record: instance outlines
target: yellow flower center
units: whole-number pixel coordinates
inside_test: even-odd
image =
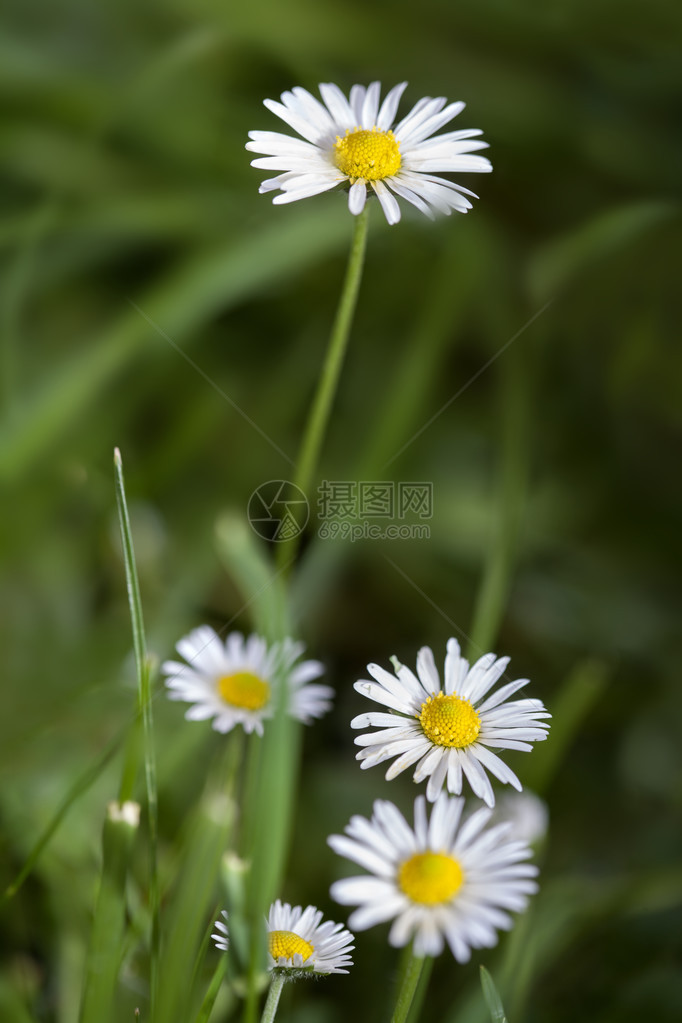
[[[291,959],[296,953],[300,953],[305,961],[313,954],[314,950],[313,946],[298,935],[290,931],[271,931],[268,936],[268,943],[270,955],[276,960],[280,958]]]
[[[427,905],[435,905],[449,901],[459,890],[465,878],[458,860],[442,853],[424,852],[413,856],[402,864],[399,870],[398,881],[400,889],[414,902]]]
[[[455,695],[444,695],[442,691],[430,697],[422,704],[420,713],[416,715],[427,738],[437,745],[448,747],[464,748],[475,741],[479,733],[481,725],[480,718],[470,702]]]
[[[375,128],[370,130],[358,129],[352,131],[348,129],[344,138],[337,136],[334,148],[334,160],[337,167],[348,176],[352,183],[359,179],[370,181],[381,180],[394,174],[400,169],[401,163],[399,144],[390,130],[385,132]]]
[[[225,702],[233,706],[250,710],[259,710],[268,702],[270,695],[270,687],[267,682],[250,672],[237,672],[230,675],[223,676],[218,679],[217,686],[220,695]]]

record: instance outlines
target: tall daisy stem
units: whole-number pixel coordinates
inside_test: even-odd
[[[271,982],[266,1002],[261,1019],[261,1023],[273,1023],[276,1013],[282,989],[285,982],[285,978],[283,974],[278,975],[275,973]]]
[[[412,952],[403,973],[402,982],[391,1023],[406,1023],[426,960],[422,957],[418,957]]]
[[[368,205],[355,219],[354,233],[346,273],[321,375],[306,426],[299,454],[294,482],[310,500],[308,492],[317,464],[338,383],[345,354],[361,281],[366,247],[368,223]],[[290,541],[280,544],[278,552],[278,563],[280,567],[289,564],[296,552],[298,539],[293,537]]]

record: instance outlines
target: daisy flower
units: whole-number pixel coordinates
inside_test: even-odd
[[[304,910],[299,906],[293,907],[277,900],[270,908],[267,920],[267,938],[271,969],[286,970],[301,970],[316,974],[349,973],[345,967],[354,965],[349,954],[353,949],[354,936],[340,924],[329,921],[322,922],[322,912],[310,905]]]
[[[227,952],[229,948],[229,933],[227,925],[228,915],[226,911],[221,911],[221,915],[225,922],[219,921],[214,922],[217,933],[213,933],[211,937],[219,950]]]
[[[439,955],[446,941],[457,961],[466,963],[472,949],[493,947],[497,942],[496,930],[508,930],[513,922],[508,911],[521,912],[527,907],[527,896],[536,891],[537,867],[523,862],[532,854],[524,842],[509,839],[509,824],[486,827],[493,812],[483,806],[462,822],[463,799],[439,795],[428,820],[424,796],[415,799],[413,830],[392,802],[376,800],[371,821],[361,816],[353,816],[343,835],[330,836],[328,841],[333,850],[371,873],[343,879],[332,884],[331,895],[339,904],[357,906],[348,921],[358,931],[392,919],[388,943],[400,948],[414,938],[413,953],[418,957]]]
[[[246,639],[239,633],[233,632],[223,641],[210,626],[201,626],[179,641],[176,648],[187,663],[166,661],[162,666],[169,698],[192,703],[185,715],[186,720],[213,719],[212,726],[217,732],[226,733],[240,723],[247,733],[263,734],[263,722],[275,714],[282,685],[286,687],[287,709],[292,716],[305,723],[322,716],[330,708],[333,691],[329,686],[308,683],[322,674],[324,668],[318,661],[308,660],[296,664],[304,649],[303,644],[287,639],[269,646],[262,637],[253,634]]]
[[[379,200],[389,225],[399,222],[401,214],[396,195],[407,201],[432,219],[435,211],[449,215],[454,210],[464,213],[472,207],[466,196],[478,197],[471,191],[439,175],[443,172],[491,172],[490,160],[473,154],[488,144],[475,138],[482,132],[474,128],[433,135],[464,110],[464,102],[446,103],[446,98],[421,98],[406,116],[395,125],[397,109],[406,81],[391,89],[380,105],[380,82],[373,82],[368,87],[353,85],[348,99],[334,83],[319,84],[322,103],[300,86],[281,94],[281,103],[267,99],[263,104],[295,131],[301,138],[270,131],[250,131],[246,149],[264,155],[252,161],[253,167],[283,172],[260,183],[260,192],[278,190],[274,204],[289,203],[347,183],[349,211],[356,216],[364,209],[369,184]]]
[[[364,769],[395,758],[385,777],[390,780],[415,763],[414,782],[428,778],[426,796],[433,803],[445,784],[452,794],[461,794],[464,776],[474,793],[492,807],[495,799],[488,773],[522,791],[517,775],[490,749],[532,750],[532,742],[545,739],[549,726],[543,719],[551,717],[540,700],[528,698],[509,702],[509,697],[529,682],[526,678],[512,681],[488,695],[507,667],[509,658],[487,653],[472,666],[461,655],[457,639],[448,640],[442,686],[431,648],[424,647],[417,653],[417,675],[403,665],[397,666],[395,675],[375,664],[368,665],[368,671],[375,681],[358,680],[354,687],[359,693],[389,708],[389,712],[368,712],[355,717],[351,723],[352,728],[378,727],[379,731],[356,736],[355,743],[364,748],[356,755]]]
[[[349,973],[345,967],[354,965],[349,954],[353,949],[354,936],[340,924],[329,921],[322,922],[322,912],[312,905],[303,909],[277,900],[270,908],[266,923],[269,963],[268,969],[287,973],[293,979],[303,976]],[[216,921],[216,932],[212,936],[217,948],[227,951],[229,944],[226,912],[221,912],[225,922]]]

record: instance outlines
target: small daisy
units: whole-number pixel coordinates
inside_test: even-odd
[[[269,969],[288,973],[292,977],[349,973],[345,967],[354,965],[349,954],[353,949],[353,935],[340,924],[329,921],[322,922],[322,912],[310,905],[304,910],[299,906],[293,907],[277,900],[270,908],[266,923],[269,958]],[[217,921],[215,925],[217,933],[211,935],[218,949],[227,951],[229,946],[227,922],[228,916],[224,910],[221,914],[226,922]]]
[[[492,807],[496,801],[487,772],[522,791],[517,775],[490,749],[532,750],[531,742],[546,739],[549,726],[543,719],[551,717],[539,699],[508,700],[510,696],[528,683],[527,678],[509,682],[484,699],[506,669],[510,658],[486,654],[471,667],[461,655],[458,642],[455,638],[448,640],[443,688],[430,647],[421,648],[417,658],[417,676],[405,666],[397,666],[395,675],[374,663],[367,666],[374,681],[360,680],[353,686],[359,693],[389,708],[391,712],[370,712],[355,717],[351,723],[352,728],[379,727],[379,731],[357,736],[354,743],[365,748],[356,756],[364,769],[396,757],[385,776],[390,780],[415,763],[414,782],[429,778],[425,795],[433,802],[446,783],[448,791],[456,795],[461,794],[464,775],[475,794]]]
[[[413,952],[417,957],[436,956],[442,951],[445,940],[457,961],[466,962],[472,949],[493,947],[497,942],[497,929],[509,930],[513,922],[508,911],[521,912],[527,907],[527,896],[536,891],[537,867],[523,862],[532,854],[524,842],[509,839],[509,824],[486,827],[493,811],[482,806],[462,823],[463,798],[449,798],[444,792],[436,799],[429,821],[423,795],[414,802],[414,830],[391,802],[376,800],[371,821],[359,816],[352,817],[344,836],[335,835],[327,839],[333,850],[371,873],[334,882],[330,894],[339,903],[358,907],[350,916],[349,925],[360,931],[392,919],[389,944],[400,948],[414,938]]]
[[[300,906],[293,907],[278,900],[270,908],[267,923],[268,950],[270,955],[270,969],[285,970],[300,970],[319,975],[349,973],[345,967],[354,965],[349,954],[353,949],[354,936],[340,924],[329,921],[322,922],[322,912],[310,905],[303,910]]]
[[[226,911],[221,911],[221,915],[224,919],[225,922],[219,921],[214,922],[217,933],[213,933],[211,936],[216,946],[219,950],[227,952],[229,948],[229,933],[227,925],[228,915]]]
[[[393,128],[399,102],[407,82],[394,86],[380,105],[380,82],[372,82],[369,87],[353,85],[348,100],[338,86],[329,83],[318,85],[323,104],[300,86],[281,94],[281,103],[265,99],[265,106],[293,129],[301,138],[270,131],[250,131],[246,149],[265,155],[251,162],[253,167],[284,172],[262,182],[260,192],[278,190],[274,204],[288,203],[329,190],[342,183],[349,184],[348,200],[350,213],[357,215],[364,209],[369,184],[378,198],[389,225],[399,222],[401,213],[396,194],[433,219],[434,210],[448,215],[454,210],[464,213],[472,207],[466,196],[478,197],[473,192],[441,176],[440,172],[488,172],[493,169],[487,158],[472,154],[488,144],[475,138],[482,132],[474,128],[433,135],[465,109],[463,101],[446,105],[446,99],[425,97]]]
[[[310,660],[295,664],[305,648],[302,644],[288,639],[268,646],[262,637],[252,635],[246,639],[239,633],[231,633],[223,641],[210,626],[201,626],[177,643],[177,650],[188,664],[167,660],[162,666],[169,698],[192,703],[185,715],[187,720],[203,720],[213,718],[213,728],[223,734],[240,723],[246,732],[263,734],[263,721],[275,713],[279,688],[284,680],[288,690],[288,711],[292,716],[305,723],[321,716],[330,708],[333,691],[329,686],[307,683],[321,675],[324,669],[319,662]]]
[[[541,842],[545,837],[549,828],[549,812],[547,804],[537,795],[526,788],[522,792],[506,791],[499,798],[496,803],[492,819],[494,823],[505,821],[511,825],[511,836],[525,842],[529,845],[534,845]]]

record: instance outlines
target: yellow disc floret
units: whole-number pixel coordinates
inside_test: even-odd
[[[443,853],[425,852],[414,855],[400,866],[398,877],[399,888],[414,902],[426,905],[437,905],[448,901],[459,891],[464,879],[462,868],[457,860]]]
[[[270,954],[276,961],[280,958],[292,959],[295,954],[300,953],[304,961],[308,959],[313,953],[314,949],[313,945],[306,941],[293,931],[271,931],[268,936],[268,945]]]
[[[374,181],[381,180],[397,173],[401,165],[399,145],[391,131],[382,131],[376,128],[370,130],[360,129],[346,131],[345,137],[337,136],[334,148],[334,163],[353,183],[358,180]]]
[[[268,683],[251,672],[245,671],[219,677],[217,684],[218,692],[224,701],[232,706],[249,710],[259,710],[267,703],[270,697],[270,687]]]
[[[481,724],[479,716],[469,701],[454,694],[445,696],[442,691],[430,697],[422,704],[420,712],[417,716],[426,737],[435,744],[441,746],[463,748],[474,742],[479,734]]]

